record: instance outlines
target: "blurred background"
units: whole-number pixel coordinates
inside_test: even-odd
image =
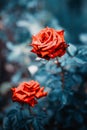
[[[11,97],[10,88],[15,86],[20,82],[24,80],[28,80],[33,78],[32,77],[38,69],[38,67],[33,65],[34,62],[37,63],[37,61],[33,61],[34,57],[34,56],[30,51],[30,46],[28,46],[31,42],[31,38],[32,34],[35,34],[40,30],[45,27],[52,27],[59,30],[64,28],[65,32],[65,38],[67,43],[72,43],[72,44],[77,46],[82,45],[82,46],[87,45],[87,0],[0,0],[0,126],[1,130],[2,130],[2,120],[4,115],[4,111],[6,111],[6,107],[9,106],[10,98]]]

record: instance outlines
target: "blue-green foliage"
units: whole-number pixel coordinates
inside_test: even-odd
[[[86,11],[87,5],[87,1],[85,0],[26,0],[0,0],[0,44],[0,61],[1,59],[0,68],[0,83],[3,83],[0,87],[0,130],[60,130],[87,130],[87,15]],[[46,27],[46,26],[55,28],[57,30],[64,29],[65,31],[64,35],[67,43],[69,46],[67,49],[67,53],[61,57],[57,59],[61,63],[61,67],[56,66],[56,58],[49,61],[42,60],[36,61],[36,55],[30,52],[31,48],[28,44],[31,43],[31,36],[36,33],[42,28]],[[31,79],[39,81],[40,85],[45,87],[45,91],[48,91],[48,95],[44,98],[38,99],[38,104],[33,108],[31,108],[32,112],[30,110],[29,106],[25,105],[21,107],[21,104],[19,105],[20,107],[15,107],[12,102],[12,98],[11,91],[8,86],[7,82],[10,82],[10,86],[15,87],[19,84],[19,82],[32,80]],[[38,69],[34,71],[32,67],[30,71],[28,68],[33,65]],[[63,72],[63,77],[60,76]]]
[[[11,112],[8,112],[7,116],[4,118],[3,127],[5,130],[15,130],[15,129],[19,130],[23,129],[27,130],[29,127],[29,122],[30,124],[32,120],[32,116],[29,114],[28,110],[24,109],[26,110],[18,109],[13,109],[11,110],[9,111]]]
[[[61,64],[61,67],[56,65],[56,59],[50,61],[45,64],[42,59],[39,63],[37,60],[37,67],[39,68],[36,73],[32,76],[33,79],[39,81],[42,87],[43,86],[44,86],[46,91],[48,91],[48,96],[39,100],[38,99],[38,104],[33,108],[31,114],[28,107],[24,106],[24,108],[19,108],[10,110],[6,115],[4,118],[3,125],[4,130],[16,130],[14,129],[21,130],[28,130],[32,128],[35,130],[41,130],[50,129],[54,130],[60,128],[60,125],[63,129],[70,128],[77,128],[77,130],[83,129],[84,128],[85,130],[86,125],[85,123],[87,111],[86,110],[86,96],[84,92],[84,89],[83,84],[85,80],[85,76],[86,70],[83,74],[82,67],[86,68],[86,59],[84,59],[86,53],[86,49],[83,50],[83,49],[79,47],[78,50],[74,45],[72,46],[71,44],[72,49],[66,50],[69,52],[62,57],[58,59]],[[80,59],[79,54],[84,56]],[[51,129],[50,127],[50,122],[52,125]],[[20,75],[18,81],[21,77],[21,72]],[[63,74],[63,77],[61,77],[61,74]],[[17,81],[14,80],[16,84]],[[32,74],[29,71],[30,75]],[[62,82],[62,78],[64,79]],[[78,51],[82,50],[81,52]],[[30,64],[33,65],[33,64],[34,63]],[[77,126],[77,127],[74,126],[78,125]]]

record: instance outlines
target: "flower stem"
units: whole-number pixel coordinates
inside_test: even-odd
[[[61,69],[60,76],[61,76],[62,88],[64,91],[64,69],[61,65],[61,64],[58,59],[59,58],[56,58],[57,63],[56,63],[58,68],[59,66]]]
[[[29,105],[29,111],[32,116],[33,113],[31,107]],[[33,126],[32,125],[32,124],[29,125],[30,129],[30,130],[34,130]]]
[[[29,105],[29,111],[31,115],[33,113],[31,107]]]

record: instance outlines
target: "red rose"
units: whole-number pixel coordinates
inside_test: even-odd
[[[42,92],[44,91],[44,87],[40,88],[40,84],[37,82],[33,80],[32,80],[28,82],[24,82],[20,84],[17,88],[13,88],[11,89],[13,93],[12,99],[14,99],[12,100],[18,102],[22,103],[26,103],[33,107],[36,103],[37,105],[37,102],[36,97],[37,99],[43,97],[47,95],[47,92]]]
[[[64,30],[62,30],[58,31],[52,28],[47,28],[49,27],[42,29],[38,34],[32,37],[32,44],[31,44],[33,48],[31,51],[35,53],[40,57],[48,60],[51,58],[60,57],[64,55],[66,51],[66,48],[69,46],[65,43],[64,36]]]

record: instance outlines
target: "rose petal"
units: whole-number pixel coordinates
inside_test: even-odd
[[[37,82],[33,80],[32,80],[28,82],[24,82],[20,84],[19,85],[17,88],[13,88],[11,89],[13,94],[12,96],[12,100],[15,101],[22,103],[26,103],[33,107],[36,103],[37,105],[37,102],[35,98],[37,97],[40,98],[47,95],[46,92],[43,92],[44,88],[45,87],[40,88],[40,84]]]

